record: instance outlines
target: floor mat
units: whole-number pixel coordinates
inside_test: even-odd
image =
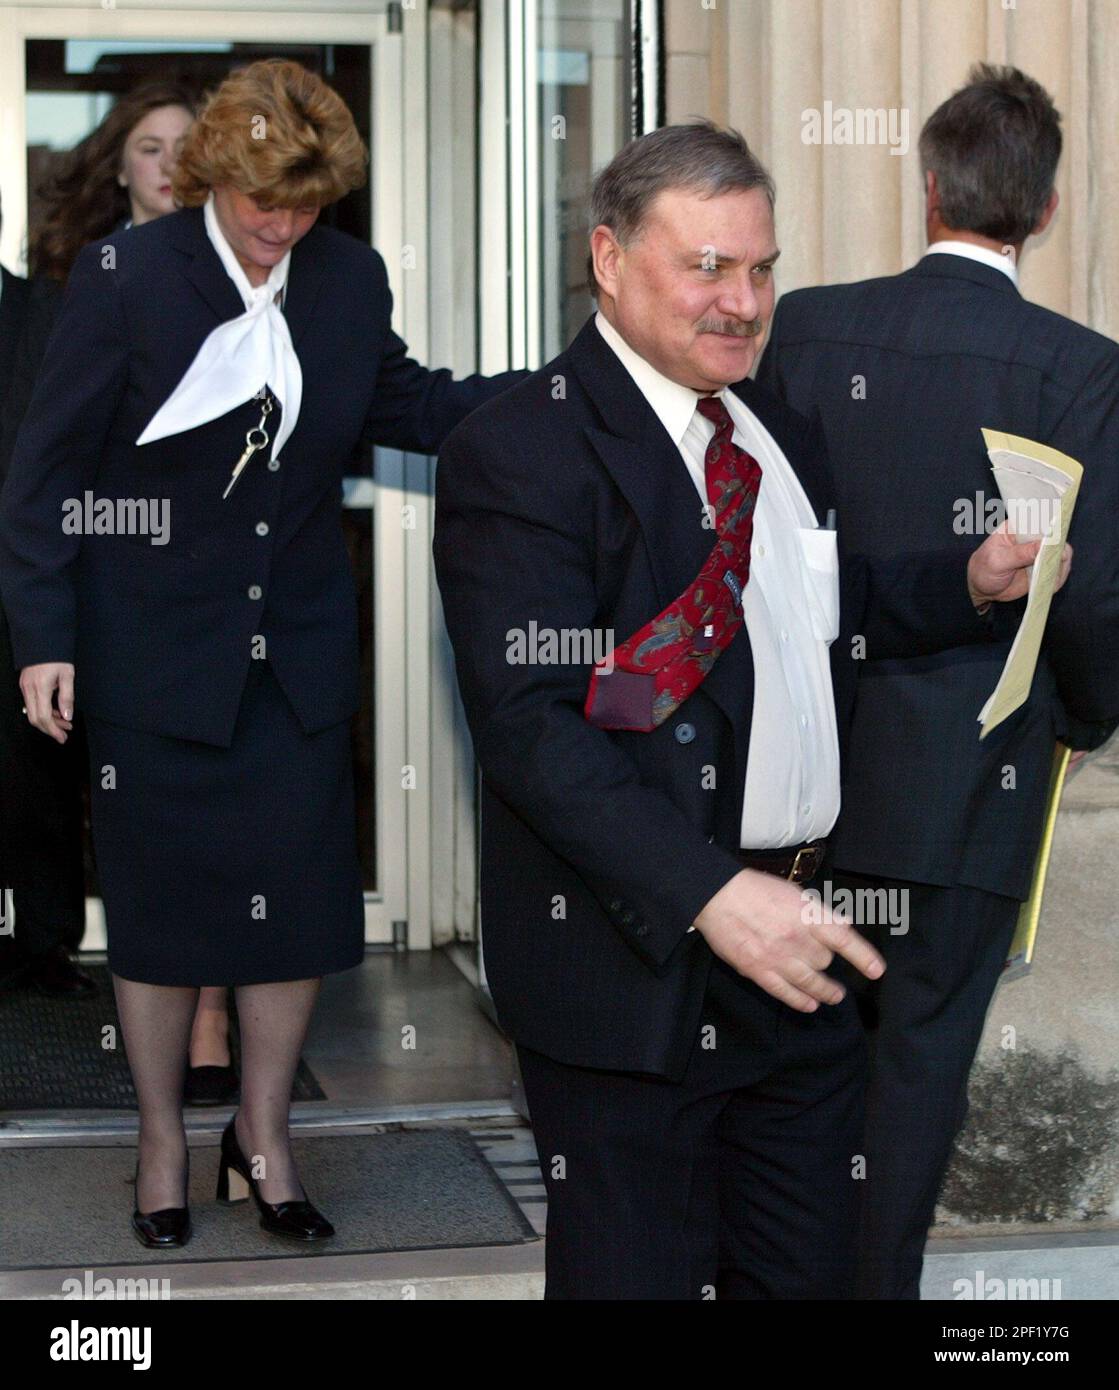
[[[294,1139],[294,1151],[307,1195],[334,1224],[337,1234],[328,1241],[305,1244],[272,1236],[260,1229],[258,1212],[251,1200],[228,1208],[214,1201],[219,1153],[217,1145],[191,1146],[190,1201],[194,1232],[190,1243],[178,1250],[152,1251],[142,1246],[130,1228],[135,1150],[129,1147],[11,1147],[0,1150],[0,1269],[62,1268],[71,1271],[113,1265],[329,1255],[524,1243],[538,1237],[467,1131],[435,1129]]]

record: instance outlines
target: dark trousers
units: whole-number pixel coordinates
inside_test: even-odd
[[[826,1299],[851,1297],[857,1198],[851,1163],[859,1142],[867,1054],[853,1000],[803,1016],[780,1004],[716,960],[705,1000],[699,1037],[682,1082],[565,1065],[521,1046],[517,1051],[549,1202],[546,1247],[546,1299]]]
[[[907,931],[892,934],[888,923],[856,927],[886,957],[887,971],[873,983],[842,967],[840,976],[853,985],[870,1044],[871,1067],[863,1151],[867,1161],[860,1218],[858,1296],[867,1299],[918,1299],[924,1246],[955,1139],[967,1116],[967,1082],[988,1010],[1014,932],[1020,904],[1014,899],[964,886],[941,887],[835,873],[834,888],[908,890]]]
[[[86,771],[85,731],[79,714],[64,746],[31,727],[22,711],[23,700],[13,663],[7,624],[0,609],[0,887],[11,888],[17,919],[14,935],[0,934],[0,972],[10,970],[61,945],[75,950],[84,932],[85,897],[82,852],[82,781]]]

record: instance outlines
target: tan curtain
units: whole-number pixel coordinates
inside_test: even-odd
[[[781,289],[895,273],[913,263],[924,247],[923,190],[916,144],[922,123],[941,101],[963,83],[972,62],[1013,62],[1051,92],[1063,117],[1064,149],[1058,179],[1061,207],[1045,237],[1028,243],[1020,272],[1025,296],[1119,338],[1119,256],[1114,228],[1119,212],[1119,0],[667,0],[666,29],[668,120],[703,114],[741,129],[772,170],[778,185],[778,232],[783,251],[778,280]],[[824,112],[828,102],[833,112],[891,108],[908,119],[908,153],[895,155],[883,144],[810,144],[803,141],[806,110]]]

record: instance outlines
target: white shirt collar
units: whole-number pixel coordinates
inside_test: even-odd
[[[214,206],[214,195],[211,189],[204,206],[204,220],[207,233],[224,266],[237,288],[247,309],[264,298],[272,299],[285,289],[291,258],[291,250],[272,269],[266,282],[260,286],[253,287],[222,230]]]
[[[1017,287],[1018,273],[1016,263],[1011,257],[973,243],[954,240],[942,240],[928,245],[925,255],[941,253],[960,256],[997,269],[1006,274]]]
[[[674,381],[664,375],[633,349],[599,309],[595,316],[595,324],[606,341],[613,349],[660,420],[675,445],[679,447],[685,433],[694,416],[701,393]],[[723,391],[713,393],[721,398]]]

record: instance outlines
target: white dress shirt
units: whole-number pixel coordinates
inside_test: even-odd
[[[733,441],[757,458],[763,477],[755,507],[749,579],[743,593],[743,618],[753,654],[754,695],[740,842],[745,849],[793,846],[828,834],[838,814],[840,798],[838,741],[828,648],[838,631],[838,572],[835,532],[817,530],[817,518],[791,466],[773,437],[732,390],[718,391],[734,423]],[[599,331],[620,359],[679,450],[703,505],[707,504],[704,458],[715,428],[696,408],[701,394],[666,377],[633,350],[599,310],[595,319]]]
[[[964,257],[999,270],[1006,274],[1017,287],[1018,273],[1015,260],[1011,257],[988,248],[968,242],[951,240],[942,240],[929,245],[924,254],[951,254]]]

